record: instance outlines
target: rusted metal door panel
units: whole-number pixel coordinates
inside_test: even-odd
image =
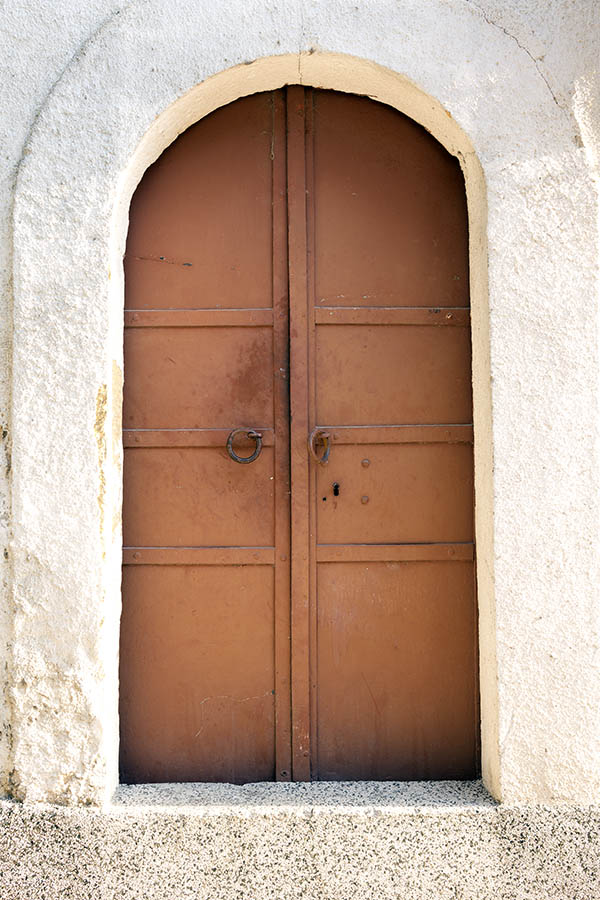
[[[123,415],[125,427],[150,428],[201,428],[211,424],[234,427],[248,423],[263,427],[273,427],[273,370],[272,327],[255,327],[249,321],[227,327],[214,327],[190,322],[191,315],[177,310],[173,327],[156,327],[153,322],[134,321],[126,328],[126,352],[130,370],[135,372],[135,377],[127,392]],[[221,377],[214,378],[221,369]]]
[[[274,525],[273,448],[263,448],[260,457],[250,466],[234,465],[222,448],[143,448],[128,449],[125,455],[124,536],[125,546],[274,546]],[[251,450],[238,447],[240,454],[249,454]]]
[[[472,562],[421,561],[417,562],[344,562],[319,564],[318,589],[318,660],[319,688],[317,721],[319,777],[327,780],[446,779],[471,777],[476,768],[474,730],[477,716],[475,675],[476,669]]]
[[[125,781],[195,781],[214,780],[234,782],[272,779],[274,768],[274,703],[275,681],[273,654],[274,633],[273,576],[272,566],[167,565],[131,565],[125,567],[123,589],[125,597],[121,657],[128,660],[127,683],[143,685],[143,690],[125,692],[121,705],[122,743],[127,749],[122,758],[122,776]],[[248,640],[248,627],[252,627],[252,640]]]
[[[318,421],[334,425],[373,425],[395,423],[411,423],[432,424],[470,422],[471,412],[470,349],[468,318],[463,327],[419,326],[389,324],[391,316],[378,325],[333,325],[319,323],[316,330],[317,410]],[[342,310],[335,309],[329,321],[334,322]],[[437,325],[438,316],[430,316]],[[361,314],[366,315],[370,310],[364,309]]]
[[[324,91],[313,92],[315,125],[311,134],[314,188],[315,301],[318,306],[352,306],[461,307],[469,306],[468,255],[464,183],[457,162],[420,126],[391,108],[364,98]]]
[[[432,443],[428,444],[391,444],[371,445],[361,444],[336,446],[332,449],[329,465],[317,469],[317,536],[319,543],[397,543],[471,541],[473,530],[473,481],[472,448],[469,444]]]
[[[220,109],[185,132],[146,173],[135,195],[125,263],[127,294],[126,304],[129,309],[188,308],[257,308],[272,306],[272,226],[271,215],[274,148],[274,119],[272,94],[260,94]],[[280,162],[286,148],[278,146]]]
[[[143,179],[134,199],[127,258],[124,535],[124,604],[121,660],[122,770],[125,780],[403,779],[473,777],[478,767],[476,603],[474,595],[473,484],[467,222],[464,186],[458,165],[426,132],[395,111],[362,98],[295,87],[247,98],[218,111],[180,137]],[[260,433],[261,454],[249,465],[235,464],[225,448],[231,430],[242,426]],[[258,445],[257,436],[236,436],[234,451],[248,457]]]

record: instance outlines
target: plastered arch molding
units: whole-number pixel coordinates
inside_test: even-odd
[[[568,362],[591,353],[580,296],[573,293],[575,273],[560,250],[560,270],[553,264],[565,230],[560,236],[544,227],[564,192],[563,179],[582,178],[578,209],[594,203],[582,154],[574,151],[573,126],[551,97],[529,54],[463,2],[382,4],[379,15],[346,3],[320,3],[308,26],[300,8],[273,10],[267,4],[233,4],[228,9],[176,0],[166,21],[160,2],[134,3],[110,17],[71,63],[51,92],[32,129],[19,172],[14,212],[12,787],[16,797],[62,803],[108,803],[117,783],[117,695],[120,559],[123,254],[130,198],[144,171],[186,127],[229,101],[291,83],[364,94],[395,107],[422,124],[462,163],[470,215],[483,779],[493,796],[523,802],[590,798],[598,787],[598,761],[588,758],[595,724],[589,703],[581,701],[576,689],[593,651],[578,598],[589,596],[590,548],[573,545],[578,574],[539,582],[560,535],[548,528],[548,514],[568,504],[568,497],[555,491],[546,508],[531,515],[531,500],[546,492],[549,470],[539,465],[540,455],[552,458],[552,427],[533,446],[524,423],[533,420],[569,429],[559,410],[542,389],[526,395],[519,388],[525,378],[535,385],[540,373],[540,357],[523,358],[523,340],[554,340],[531,326],[530,309],[549,313],[559,330],[564,313],[559,297],[572,297],[569,340],[554,338],[564,364],[558,392],[573,394]],[[568,618],[576,627],[578,653],[562,647],[562,674],[565,687],[558,704],[578,727],[566,727],[558,708],[550,713],[538,704],[557,676],[542,647],[556,644]],[[567,233],[578,248],[579,264],[593,266],[571,209],[564,209]],[[548,608],[541,643],[532,655],[528,625],[541,601]],[[519,495],[512,477],[517,456],[531,476]],[[573,731],[589,735],[587,759],[577,757]],[[533,571],[529,554],[544,533],[544,554]],[[523,280],[522,261],[529,260],[537,275]],[[581,510],[581,527],[588,527],[594,510]],[[565,753],[574,753],[575,764],[565,767]],[[569,460],[555,461],[554,476]]]

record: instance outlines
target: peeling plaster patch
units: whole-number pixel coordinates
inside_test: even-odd
[[[20,788],[21,781],[16,769],[12,768],[8,774],[8,793],[11,799],[18,802],[22,802],[24,798],[24,795]]]
[[[579,78],[575,83],[573,97],[573,111],[581,132],[581,144],[585,149],[590,165],[596,173],[597,178],[600,178],[600,69],[584,77]]]
[[[105,465],[107,454],[105,427],[108,409],[108,393],[106,383],[99,388],[96,399],[96,416],[94,425],[94,429],[98,450],[99,487],[98,498],[98,503],[100,514],[100,537],[103,544],[104,533],[104,504],[106,493],[106,486]]]
[[[112,444],[113,462],[116,466],[120,463],[121,457],[122,423],[123,372],[120,366],[113,359],[112,366]]]
[[[114,472],[122,472],[122,409],[123,387],[123,371],[114,359],[112,365],[112,381],[111,392],[112,410],[111,414],[112,430],[112,467]],[[121,502],[113,503],[112,526],[112,538],[113,542],[118,536],[121,523]],[[119,498],[122,493],[119,489]],[[119,488],[121,484],[119,478]]]

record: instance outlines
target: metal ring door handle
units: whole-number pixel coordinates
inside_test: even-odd
[[[308,446],[311,456],[321,465],[325,465],[328,463],[330,452],[330,434],[326,431],[317,427],[316,426],[311,433],[308,440]],[[323,453],[319,456],[317,453],[316,448],[318,444],[322,444],[324,447]]]
[[[240,464],[248,464],[256,460],[260,454],[262,449],[262,435],[255,430],[243,428],[238,428],[231,431],[228,437],[226,445],[227,451],[231,459]],[[255,441],[255,448],[253,453],[247,457],[239,457],[233,448],[233,441],[238,434],[244,434]]]

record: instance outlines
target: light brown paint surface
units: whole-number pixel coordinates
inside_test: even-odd
[[[388,107],[352,96],[290,88],[287,93],[255,95],[220,110],[185,133],[148,172],[133,200],[127,271],[127,315],[125,389],[125,565],[121,663],[122,779],[134,781],[213,780],[466,778],[477,772],[477,660],[473,566],[473,487],[465,186],[457,164],[423,129]],[[256,462],[240,467],[223,449],[228,430],[242,426],[263,432],[265,446]],[[331,460],[323,467],[310,458],[306,438],[315,426],[330,434]],[[254,448],[248,440],[235,448],[245,456]]]

